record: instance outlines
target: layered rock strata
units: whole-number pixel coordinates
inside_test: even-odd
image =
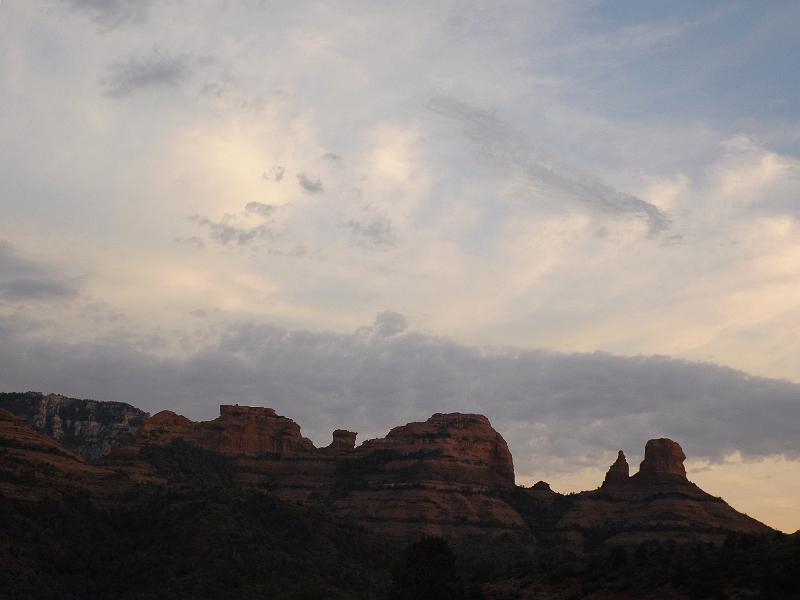
[[[115,471],[88,464],[78,455],[65,448],[54,439],[33,429],[24,421],[8,411],[0,409],[0,498],[36,501],[57,498],[66,493],[77,492],[90,495],[101,502],[121,491],[124,485]]]
[[[0,393],[0,408],[9,411],[24,420],[34,429],[55,439],[68,449],[76,453],[86,460],[96,460],[108,454],[114,446],[133,442],[141,425],[148,419],[149,414],[128,404],[117,402],[108,402],[71,398],[55,394],[46,395],[36,392],[25,393]]]
[[[194,422],[170,411],[162,411],[154,416],[142,427],[135,444],[117,449],[104,464],[127,471],[130,476],[140,481],[159,481],[158,475],[143,462],[140,450],[148,445],[167,446],[178,440],[229,456],[234,460],[237,481],[243,485],[265,487],[285,500],[320,506],[382,532],[398,535],[431,534],[463,535],[525,529],[524,519],[502,498],[505,492],[514,487],[513,461],[506,442],[484,416],[471,414],[436,414],[426,421],[393,428],[385,438],[370,440],[355,448],[356,433],[340,429],[333,432],[333,442],[327,447],[319,449],[302,436],[298,424],[268,408],[222,405],[219,418],[206,422]]]

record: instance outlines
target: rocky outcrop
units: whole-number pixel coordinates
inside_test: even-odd
[[[348,451],[354,449],[357,436],[357,432],[351,432],[346,430],[338,429],[333,432],[332,437],[333,437],[332,442],[326,449],[337,451]]]
[[[369,440],[338,461],[336,486],[331,505],[338,514],[358,520],[372,529],[393,535],[410,536],[421,534],[460,536],[526,530],[524,521],[505,499],[505,494],[514,488],[513,461],[505,441],[483,415],[455,413],[445,414],[437,413],[427,420],[393,428],[385,438]]]
[[[250,455],[268,455],[287,456],[314,453],[315,447],[311,441],[301,436],[299,425],[291,419],[278,415],[270,408],[233,405],[221,405],[219,418],[205,422],[195,422],[169,411],[163,411],[155,415],[143,425],[137,439],[138,443],[165,445],[179,438],[188,443],[229,456]]]
[[[627,483],[629,479],[629,466],[623,451],[620,449],[617,459],[611,466],[606,474],[602,487],[606,488],[610,486],[615,486]]]
[[[198,423],[170,411],[162,411],[142,424],[133,443],[115,446],[109,456],[90,466],[52,439],[34,431],[8,412],[1,416],[3,469],[13,464],[8,473],[0,473],[0,481],[34,481],[28,488],[15,482],[10,493],[18,495],[76,485],[98,497],[133,489],[138,484],[179,485],[197,474],[225,469],[224,481],[241,486],[266,489],[283,500],[316,507],[358,523],[378,533],[407,539],[423,534],[453,537],[482,536],[523,538],[534,545],[543,540],[581,553],[599,545],[634,544],[647,540],[702,541],[721,542],[729,532],[760,533],[771,530],[697,487],[686,478],[683,462],[686,458],[679,444],[666,438],[648,441],[639,473],[629,478],[629,466],[622,450],[598,490],[565,495],[553,491],[545,481],[526,489],[515,486],[513,461],[505,440],[482,414],[438,413],[426,420],[392,428],[385,437],[368,440],[356,447],[356,433],[337,428],[330,446],[317,448],[301,434],[300,425],[269,408],[222,405],[218,419]],[[47,477],[26,475],[26,465],[39,465]]]
[[[70,398],[55,394],[46,395],[36,392],[24,393],[0,393],[0,407],[20,417],[34,429],[55,439],[63,446],[87,460],[96,460],[108,454],[114,446],[129,443],[134,440],[140,427],[150,415],[145,412],[125,403]]]
[[[25,421],[8,411],[0,409],[0,499],[39,500],[58,498],[63,494],[78,492],[102,499],[118,493],[122,485],[113,471],[88,464],[76,454],[65,448],[54,439],[31,428]]]
[[[441,476],[448,479],[448,466],[457,466],[458,479],[492,487],[514,485],[514,472],[512,456],[503,437],[493,429],[488,419],[484,415],[455,413],[445,414],[437,413],[424,422],[416,422],[391,429],[386,437],[365,442],[362,447],[362,451],[380,450],[398,452],[404,455],[427,453],[436,458],[442,469]]]
[[[555,527],[559,533],[561,542],[572,546],[578,551],[586,550],[599,543],[610,545],[634,545],[647,540],[671,540],[681,542],[722,542],[730,532],[749,533],[768,533],[771,529],[748,516],[738,512],[720,498],[710,495],[688,480],[682,463],[686,457],[678,443],[665,438],[649,440],[645,447],[645,456],[638,473],[626,479],[621,476],[627,469],[627,464],[619,466],[624,457],[622,452],[610,470],[602,487],[598,490],[576,494]]]
[[[672,440],[666,438],[650,439],[645,446],[645,456],[640,465],[638,477],[656,478],[666,476],[676,476],[682,478],[686,478],[686,472],[683,463],[686,457],[680,445]]]
[[[137,481],[158,481],[157,473],[148,467],[140,450],[150,445],[167,446],[178,440],[229,456],[234,460],[237,479],[241,485],[265,487],[286,501],[316,505],[381,532],[401,536],[412,536],[420,533],[458,535],[525,529],[524,521],[502,497],[514,484],[513,462],[507,444],[484,416],[458,413],[433,415],[429,420],[394,428],[383,438],[369,440],[355,448],[356,433],[341,429],[334,431],[332,444],[319,449],[302,436],[298,424],[267,407],[221,406],[219,418],[206,422],[193,422],[168,410],[157,414],[144,424],[134,445],[116,449],[104,464],[123,470]]]

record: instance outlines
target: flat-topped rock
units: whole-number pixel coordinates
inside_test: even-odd
[[[163,411],[155,415],[142,426],[138,439],[139,443],[152,443],[165,445],[179,438],[191,444],[228,455],[259,455],[263,454],[284,455],[293,455],[313,452],[315,448],[312,442],[306,438],[302,437],[299,425],[291,419],[277,415],[272,408],[232,405],[221,405],[220,416],[216,420],[201,422],[193,422],[186,418],[171,411]]]
[[[357,436],[357,433],[341,429],[336,429],[332,435],[332,443],[326,448],[333,450],[342,450],[342,451],[354,449]]]

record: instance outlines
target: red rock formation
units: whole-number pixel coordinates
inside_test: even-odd
[[[344,456],[338,465],[338,489],[345,491],[341,498],[334,499],[333,506],[339,514],[353,518],[376,530],[395,535],[413,535],[421,533],[456,536],[480,533],[486,534],[525,529],[524,519],[504,500],[504,493],[514,488],[513,462],[505,440],[492,427],[487,418],[481,415],[456,413],[446,414],[437,413],[425,422],[417,422],[392,429],[385,438],[368,440],[352,453]]]
[[[299,425],[292,420],[278,415],[270,408],[233,405],[221,405],[220,417],[210,422],[193,422],[186,418],[169,411],[163,411],[155,415],[142,426],[138,438],[139,443],[167,444],[178,438],[195,445],[231,456],[246,455],[274,454],[284,456],[309,453],[315,449],[311,441],[301,436]]]
[[[233,457],[238,479],[244,485],[266,485],[284,500],[321,506],[382,532],[403,536],[421,533],[454,535],[505,531],[526,528],[523,519],[502,497],[514,484],[513,461],[505,441],[484,416],[469,414],[436,414],[426,421],[393,428],[385,438],[370,440],[355,449],[356,433],[336,429],[331,446],[318,449],[300,435],[300,429],[294,421],[277,415],[272,409],[222,406],[220,417],[214,421],[194,423],[167,410],[155,415],[141,428],[136,447],[150,444],[167,445],[177,439]],[[158,481],[157,473],[141,461],[137,447],[118,448],[105,463],[124,470],[137,481]]]
[[[326,448],[330,450],[343,451],[352,450],[354,449],[357,436],[357,432],[351,432],[346,430],[338,429],[333,432],[333,439],[331,444]]]
[[[513,460],[507,444],[500,434],[493,429],[488,419],[484,415],[455,413],[445,414],[437,413],[424,422],[416,422],[393,428],[385,438],[367,441],[362,445],[363,449],[378,449],[398,451],[405,454],[424,452],[438,453],[438,463],[458,463],[461,468],[474,472],[479,482],[486,485],[514,485],[514,475]],[[462,472],[459,476],[463,477],[467,474]]]
[[[722,500],[705,492],[686,478],[683,463],[685,456],[679,444],[666,438],[647,441],[644,458],[639,473],[624,481],[620,478],[612,485],[604,484],[599,490],[577,494],[573,503],[557,524],[563,540],[581,550],[587,538],[595,539],[601,531],[606,536],[605,543],[632,545],[648,540],[672,540],[682,542],[699,541],[721,543],[730,532],[763,533],[771,531],[769,527],[735,510]]]
[[[617,459],[611,466],[606,474],[602,487],[605,488],[611,486],[619,485],[627,483],[629,476],[629,466],[625,457],[624,452],[620,449]]]
[[[356,433],[336,429],[329,447],[318,449],[301,435],[299,425],[269,409],[223,405],[218,420],[195,423],[168,411],[157,414],[142,427],[136,445],[112,452],[120,460],[108,462],[138,481],[158,481],[158,476],[137,451],[146,444],[166,445],[176,439],[225,454],[233,459],[236,480],[243,485],[266,486],[284,500],[319,506],[384,534],[407,537],[425,533],[455,537],[506,533],[554,536],[580,552],[585,541],[606,538],[607,543],[635,543],[649,539],[720,541],[731,531],[762,532],[770,529],[699,489],[685,478],[684,455],[678,443],[665,439],[648,441],[640,473],[628,478],[628,465],[622,451],[607,474],[601,489],[563,497],[542,482],[528,489],[515,488],[512,456],[505,441],[484,416],[472,414],[435,414],[428,420],[393,428],[385,438],[371,439],[354,448]]]
[[[686,457],[680,445],[672,440],[665,438],[649,440],[645,447],[645,457],[640,466],[639,475],[647,475],[645,476],[676,475],[685,478],[686,472],[683,463]]]

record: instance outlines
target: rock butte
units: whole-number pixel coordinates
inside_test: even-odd
[[[392,428],[384,438],[369,440],[355,447],[356,433],[337,428],[328,447],[318,448],[301,434],[299,424],[269,408],[222,405],[218,419],[198,423],[169,411],[162,411],[143,423],[133,443],[117,445],[103,460],[90,465],[70,453],[61,458],[46,487],[57,490],[66,485],[83,489],[101,498],[130,492],[131,487],[143,483],[166,485],[167,477],[148,458],[147,447],[163,448],[167,453],[177,440],[227,456],[238,485],[265,488],[285,500],[319,507],[355,521],[379,533],[408,538],[423,533],[459,537],[478,535],[521,535],[535,544],[542,541],[559,544],[581,552],[597,544],[631,544],[650,539],[720,542],[731,531],[754,533],[772,531],[768,527],[743,514],[689,482],[683,465],[685,456],[679,444],[666,438],[648,441],[639,473],[629,477],[629,466],[621,450],[599,489],[565,496],[552,491],[544,481],[526,489],[515,485],[513,461],[505,440],[482,414],[436,413],[427,420]],[[19,444],[26,460],[53,461],[53,440],[31,430],[7,412],[0,421],[0,436],[28,440]],[[15,494],[25,496],[25,487],[16,486]]]

